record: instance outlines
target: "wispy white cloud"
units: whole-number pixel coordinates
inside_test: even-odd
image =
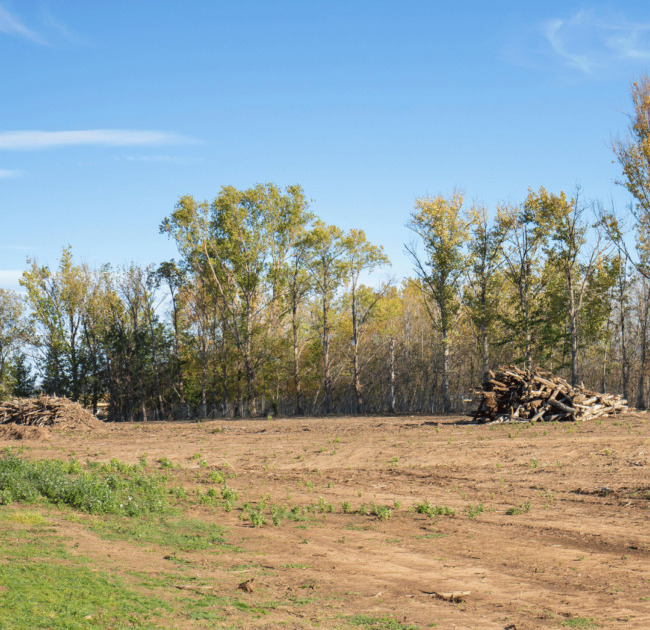
[[[566,25],[564,21],[560,19],[554,19],[548,21],[543,28],[543,32],[551,47],[555,53],[559,56],[569,65],[585,72],[591,72],[595,64],[587,55],[569,51],[563,36],[563,31],[566,31]]]
[[[47,43],[38,33],[24,25],[17,17],[13,15],[4,7],[0,4],[0,32],[25,38],[39,44],[45,44]]]
[[[554,18],[546,21],[541,27],[541,32],[550,48],[551,52],[566,65],[587,74],[625,62],[650,59],[650,23],[630,21],[620,16],[608,16],[599,14],[593,11],[580,11],[567,18]]]
[[[0,179],[6,179],[19,177],[23,175],[23,172],[18,170],[2,169],[0,169]]]
[[[142,146],[192,144],[198,141],[179,134],[156,131],[127,130],[111,129],[95,129],[93,130],[59,131],[46,131],[28,130],[22,131],[0,132],[0,150],[30,150],[56,147],[77,146]]]

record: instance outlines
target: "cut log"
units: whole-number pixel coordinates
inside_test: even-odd
[[[612,414],[617,414],[628,410],[627,402],[618,395],[610,394],[600,394],[587,390],[582,386],[573,387],[565,379],[537,369],[531,370],[509,366],[488,373],[490,378],[483,383],[483,389],[475,392],[480,398],[477,408],[473,415],[475,421],[488,422],[514,420],[544,421],[567,420],[589,420]]]

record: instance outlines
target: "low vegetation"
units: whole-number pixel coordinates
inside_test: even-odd
[[[58,506],[66,506],[89,513],[100,514],[117,514],[131,516],[165,512],[168,507],[168,491],[164,478],[155,474],[146,473],[141,466],[123,464],[116,460],[103,464],[90,463],[85,468],[77,461],[46,460],[30,461],[8,452],[0,461],[0,503],[6,505],[14,502],[35,503],[47,503]]]

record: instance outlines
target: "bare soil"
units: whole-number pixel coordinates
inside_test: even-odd
[[[144,455],[152,470],[160,457],[182,466],[172,473],[187,486],[204,484],[207,471],[226,468],[237,475],[227,482],[240,492],[240,502],[261,500],[289,505],[313,505],[321,497],[336,510],[301,523],[284,520],[280,525],[253,528],[237,508],[229,513],[216,506],[192,507],[191,516],[225,525],[228,540],[241,550],[198,551],[172,555],[158,547],[106,541],[79,524],[62,518],[56,526],[77,550],[117,573],[136,570],[158,575],[181,558],[189,568],[188,579],[175,589],[191,588],[191,576],[210,581],[212,591],[252,602],[270,600],[283,602],[266,615],[242,621],[238,610],[223,609],[233,625],[214,623],[209,627],[281,628],[349,628],[351,616],[387,617],[407,626],[467,629],[525,629],[583,627],[650,629],[650,426],[644,413],[587,423],[468,425],[461,417],[342,417],[107,425],[105,432],[53,432],[49,441],[23,440],[29,458],[72,457],[103,461],[115,458],[132,464]],[[371,503],[393,507],[390,520],[342,511],[344,501],[354,510]],[[455,510],[455,516],[429,517],[409,509],[425,500]],[[198,621],[177,619],[174,627],[202,627]],[[459,601],[449,601],[439,594],[464,592]],[[251,593],[237,587],[251,578]],[[17,446],[0,435],[0,446]]]

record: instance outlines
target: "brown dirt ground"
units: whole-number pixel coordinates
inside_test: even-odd
[[[254,600],[272,598],[283,603],[264,617],[236,627],[265,628],[345,628],[345,617],[357,614],[391,618],[406,625],[458,629],[591,627],[585,619],[595,619],[601,628],[650,629],[650,426],[643,412],[591,423],[467,425],[461,417],[345,417],[106,425],[109,430],[98,433],[53,433],[47,442],[24,440],[30,458],[72,457],[103,461],[114,457],[131,464],[145,454],[151,469],[162,456],[183,467],[173,473],[189,485],[199,483],[206,471],[226,466],[237,475],[227,482],[240,492],[240,503],[270,495],[272,502],[311,506],[322,496],[337,512],[305,523],[284,521],[277,527],[254,528],[239,518],[240,511],[207,506],[192,508],[192,516],[221,523],[228,529],[227,539],[244,551],[184,552],[192,576],[214,583],[214,592]],[[111,570],[164,571],[171,561],[164,549],[103,540],[79,524],[61,518],[57,526],[79,551]],[[362,504],[401,505],[386,522],[375,517],[340,513],[344,500],[355,510]],[[457,515],[432,519],[408,509],[422,500],[454,509]],[[462,602],[448,602],[431,593],[469,591]],[[237,590],[238,583],[255,577],[254,593]],[[507,509],[530,503],[529,511],[508,515]],[[483,503],[484,511],[471,519],[469,508]],[[175,627],[199,627],[195,622],[178,620]],[[17,445],[0,436],[0,447]],[[294,598],[307,598],[312,601],[298,605]],[[235,621],[238,612],[225,610]]]

